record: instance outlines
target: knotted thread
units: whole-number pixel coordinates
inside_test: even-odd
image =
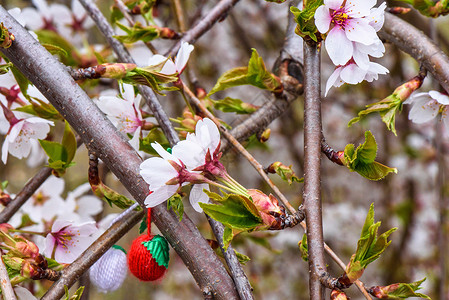
[[[142,243],[150,241],[154,238],[154,235],[151,235],[151,208],[148,208],[147,217],[147,234],[142,235],[134,240],[128,253],[128,263],[129,269],[133,275],[142,281],[154,281],[160,279],[165,273],[167,269],[162,265],[160,266],[152,256],[152,255]]]

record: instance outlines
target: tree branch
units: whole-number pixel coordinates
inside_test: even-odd
[[[316,43],[312,42],[304,42],[304,66],[305,72],[304,117],[304,190],[303,194],[306,216],[309,270],[310,274],[309,281],[310,300],[324,299],[324,289],[321,284],[319,279],[321,274],[326,271],[326,266],[324,258],[323,235],[321,205],[321,179],[320,175],[321,153],[321,138],[322,134],[321,121],[320,78],[320,54]]]
[[[193,27],[184,33],[183,37],[164,55],[167,56],[174,56],[177,52],[183,42],[193,43],[215,25],[216,22],[224,18],[227,14],[239,0],[221,0],[214,8]]]
[[[412,25],[389,13],[385,13],[385,22],[383,27],[379,32],[379,36],[383,39],[396,45],[403,51],[409,54],[418,61],[423,64],[428,71],[437,79],[442,87],[449,93],[449,57],[428,37],[424,33],[413,26]]]
[[[61,64],[49,53],[17,22],[0,6],[0,18],[15,36],[15,40],[10,48],[1,50],[33,83],[53,105],[78,133],[88,148],[99,157],[118,178],[136,200],[142,205],[149,190],[148,186],[139,175],[139,167],[141,159],[127,141],[105,117],[98,108],[78,85],[72,79]],[[189,269],[202,290],[210,289],[217,299],[238,299],[234,284],[220,261],[189,218],[185,215],[181,223],[174,213],[167,211],[165,205],[159,205],[153,209],[153,220]],[[64,290],[59,284],[53,290],[59,295],[63,296]]]

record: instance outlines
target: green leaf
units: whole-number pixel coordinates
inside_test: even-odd
[[[180,222],[181,221],[182,221],[184,210],[183,202],[182,201],[182,197],[177,193],[174,194],[174,195],[170,197],[167,201],[167,210],[172,209],[178,217]]]
[[[151,145],[151,143],[156,142],[157,142],[165,149],[166,149],[171,146],[166,137],[160,128],[154,128],[150,130],[149,130],[148,134],[145,138],[141,139],[140,140],[139,150],[143,151],[149,154],[154,156],[158,155]]]
[[[393,228],[378,236],[378,230],[380,226],[381,222],[374,223],[374,204],[371,205],[362,229],[361,236],[357,244],[357,249],[355,254],[351,258],[350,262],[347,267],[346,273],[351,282],[353,282],[361,276],[366,266],[378,258],[392,242],[387,240],[392,232],[393,232],[398,228]]]
[[[75,135],[72,130],[68,122],[66,120],[65,122],[65,127],[62,142],[63,147],[64,147],[67,153],[67,158],[66,163],[71,163],[75,155],[77,148],[77,143]]]
[[[124,43],[134,43],[138,41],[149,42],[159,37],[159,31],[157,27],[153,26],[143,26],[137,21],[133,27],[129,27],[122,24],[116,21],[117,26],[124,31],[127,35],[113,36],[118,40]]]
[[[13,65],[13,64],[9,62],[5,64],[0,64],[0,75],[6,74],[10,69]]]
[[[449,14],[449,1],[445,0],[436,1],[428,0],[402,0],[400,1],[408,3],[410,4],[421,13],[426,16],[435,18],[441,16],[443,16]]]
[[[296,176],[295,172],[292,169],[292,165],[288,166],[287,166],[280,162],[275,162],[270,165],[266,170],[270,173],[275,173],[280,176],[283,180],[287,182],[291,185],[294,181],[299,182],[303,182],[305,178],[300,178]]]
[[[383,178],[387,175],[392,172],[397,173],[397,168],[391,168],[374,161],[376,157],[377,151],[377,144],[374,137],[370,131],[366,131],[365,134],[365,142],[357,147],[357,149],[353,149],[356,147],[352,144],[348,144],[345,148],[344,153],[345,164],[350,171],[354,171],[358,173],[362,176],[371,180],[379,180]]]
[[[212,89],[208,94],[209,96],[219,91],[232,87],[249,84],[249,81],[247,77],[248,69],[248,67],[238,67],[225,72],[220,77],[215,85]]]
[[[69,42],[63,37],[57,33],[53,31],[49,30],[38,30],[34,32],[37,34],[40,43],[44,45],[51,45],[55,50],[57,46],[61,50],[56,53],[59,57],[62,63],[66,65],[73,66],[77,66],[77,62],[73,54],[77,52],[73,45]],[[60,55],[64,53],[64,55]]]
[[[307,240],[307,236],[304,232],[302,239],[298,244],[299,249],[301,254],[301,258],[305,261],[307,262],[308,260],[308,247]]]
[[[238,114],[250,114],[256,111],[258,108],[257,106],[247,103],[243,102],[242,100],[229,97],[224,98],[226,99],[218,100],[212,100],[215,109],[225,112],[234,112]]]
[[[9,183],[6,179],[4,182],[3,180],[0,184],[0,190],[3,191],[6,189]]]
[[[69,293],[69,291],[67,286],[64,286],[65,294],[65,300],[80,300],[83,292],[84,290],[84,286],[79,287],[75,293],[70,298]]]
[[[37,98],[33,97],[28,97],[31,104],[29,105],[24,106],[16,108],[15,110],[24,112],[43,118],[49,120],[63,120],[63,118],[55,108],[49,103],[47,103]]]
[[[267,70],[262,58],[258,54],[256,50],[252,48],[252,54],[247,67],[240,67],[232,69],[224,73],[217,81],[217,82],[208,95],[209,96],[219,91],[232,87],[243,85],[251,85],[274,92],[281,92],[283,88],[279,78]]]
[[[411,297],[419,297],[425,299],[432,299],[428,296],[420,293],[416,293],[417,290],[421,289],[420,285],[427,279],[425,278],[419,281],[411,283],[399,283],[393,284],[386,286],[377,286],[369,288],[369,293],[378,298],[399,299],[403,299]]]
[[[154,92],[155,92],[161,95],[165,95],[160,91],[165,90],[174,90],[178,88],[174,87],[167,87],[163,85],[174,82],[178,81],[178,73],[168,75],[160,73],[162,67],[159,65],[157,66],[150,66],[142,68],[138,67],[127,73],[123,79],[122,77],[123,82],[131,84],[139,84],[146,85],[152,88]]]
[[[24,74],[18,69],[14,66],[11,66],[10,69],[13,74],[16,81],[23,95],[28,98],[27,90],[30,83],[30,82]]]
[[[297,26],[295,30],[295,33],[302,37],[309,37],[316,42],[318,41],[317,34],[320,35],[316,26],[315,23],[314,17],[316,9],[324,3],[323,0],[319,0],[315,1],[306,1],[306,7],[302,10],[301,10],[294,6],[290,7],[290,10],[294,15]]]
[[[56,55],[68,57],[68,53],[62,48],[58,46],[50,44],[42,44],[43,47],[52,54],[56,54]]]
[[[168,243],[165,238],[159,235],[155,235],[151,240],[146,242],[142,242],[142,243],[147,249],[158,264],[159,266],[163,266],[168,269],[169,257],[169,248]]]
[[[112,207],[112,205],[114,205],[119,208],[124,209],[128,208],[136,202],[132,200],[110,188],[102,182],[98,184],[93,186],[91,185],[93,191],[96,196],[105,201]],[[139,205],[135,210],[140,210],[142,209]]]
[[[42,147],[48,156],[49,158],[49,162],[48,166],[56,171],[59,175],[63,175],[66,169],[75,164],[72,161],[76,152],[77,147],[75,135],[66,121],[62,143],[62,145],[56,142],[44,140],[39,140]]]
[[[225,227],[223,234],[223,244],[225,250],[227,250],[227,248],[231,242],[235,234],[234,234],[232,229],[226,226]]]
[[[147,214],[145,214],[141,222],[140,223],[139,230],[139,234],[141,234],[145,232],[146,229],[147,231]]]

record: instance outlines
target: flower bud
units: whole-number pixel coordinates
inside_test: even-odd
[[[21,257],[25,257],[32,258],[34,259],[40,255],[39,253],[39,249],[36,244],[30,241],[26,240],[22,241],[20,241],[16,243],[15,248],[15,252],[17,252],[18,256]]]
[[[122,63],[116,63],[112,64],[106,63],[106,64],[99,65],[105,67],[104,73],[102,75],[103,78],[109,78],[120,79],[126,76],[126,74],[130,71],[134,70],[137,66],[136,64]]]
[[[285,218],[285,209],[281,206],[279,204],[278,200],[272,195],[267,196],[267,195],[258,190],[253,189],[249,189],[248,192],[251,197],[254,204],[260,212],[263,222],[266,225],[270,228],[275,229],[281,226],[281,218]]]
[[[0,232],[7,234],[12,229],[14,229],[14,227],[7,223],[1,223],[0,226]]]
[[[268,128],[263,131],[264,132],[258,133],[257,137],[258,139],[261,143],[265,143],[269,139],[271,132],[271,130],[272,129]]]
[[[3,255],[2,258],[5,264],[12,269],[17,270],[21,270],[22,266],[22,264],[24,261],[24,259],[18,257],[14,257],[7,255]]]
[[[0,192],[0,204],[4,205],[2,206],[6,206],[11,202],[11,198],[9,194],[2,192]]]
[[[333,300],[345,300],[349,299],[347,295],[342,291],[337,289],[333,289],[331,292],[330,299]]]
[[[24,277],[29,278],[34,280],[38,280],[43,278],[44,274],[43,270],[38,266],[36,264],[26,260],[24,260],[22,264],[21,271],[21,275]]]
[[[397,284],[392,284],[388,286],[376,286],[372,287],[369,289],[369,293],[377,298],[382,299],[384,299],[389,298],[389,294],[395,291],[399,288],[399,283],[395,283]]]

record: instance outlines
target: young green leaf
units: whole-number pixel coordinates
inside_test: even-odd
[[[10,69],[13,74],[16,81],[19,86],[20,90],[25,97],[28,97],[27,90],[30,83],[30,82],[21,71],[14,66],[11,66]]]
[[[403,102],[409,98],[411,94],[421,86],[425,77],[424,73],[420,72],[418,75],[396,88],[392,94],[384,99],[378,102],[367,105],[367,109],[363,110],[359,112],[357,117],[353,118],[348,124],[348,127],[355,123],[359,121],[367,115],[374,112],[378,112],[380,114],[382,121],[386,124],[387,128],[393,132],[396,136],[395,121],[396,112],[397,113],[402,111],[402,106]]]
[[[167,210],[172,209],[178,217],[180,222],[181,221],[182,221],[184,210],[183,202],[182,201],[182,197],[177,193],[174,194],[174,195],[170,197],[167,201]]]
[[[68,122],[66,120],[65,122],[65,127],[62,141],[62,145],[66,151],[67,155],[66,159],[66,163],[71,163],[75,155],[77,148],[77,143],[75,135],[72,130]]]
[[[57,53],[62,63],[66,65],[73,66],[77,66],[77,62],[73,54],[76,53],[75,47],[63,37],[54,31],[48,30],[38,30],[34,32],[37,34],[40,43],[46,45],[52,45],[53,48],[57,47],[62,50]],[[64,53],[68,55],[59,55]]]
[[[319,0],[315,1],[307,1],[306,6],[302,11],[296,7],[292,6],[290,10],[294,15],[297,25],[295,31],[295,33],[302,37],[309,37],[317,43],[318,39],[317,35],[320,36],[320,34],[315,24],[314,16],[316,9],[324,3],[323,0]]]
[[[369,211],[362,229],[361,236],[357,244],[357,248],[356,252],[352,257],[346,269],[346,274],[351,284],[357,279],[361,277],[366,266],[378,258],[392,242],[387,240],[392,232],[393,232],[398,228],[393,228],[378,236],[378,230],[381,223],[380,222],[374,223],[374,204],[371,204]]]
[[[215,109],[225,112],[234,112],[238,114],[250,114],[256,111],[259,108],[256,106],[242,101],[242,100],[229,97],[224,98],[226,99],[218,100],[212,100]]]
[[[294,181],[299,182],[303,182],[305,178],[300,178],[296,176],[295,172],[292,170],[292,166],[287,166],[280,162],[274,162],[267,168],[267,172],[270,173],[275,173],[280,176],[283,180],[288,182],[291,185]]]
[[[114,36],[116,39],[124,43],[134,43],[138,41],[149,42],[159,37],[159,32],[157,26],[142,26],[142,24],[137,21],[133,27],[129,27],[122,24],[116,21],[117,26],[124,31],[125,31],[126,35],[122,35]]]
[[[31,97],[29,97],[30,105],[27,105],[16,108],[15,110],[25,112],[45,119],[50,120],[63,120],[63,118],[59,113],[52,105],[41,100],[37,98]]]
[[[416,293],[417,290],[421,289],[420,285],[427,279],[425,278],[419,281],[411,283],[398,283],[386,286],[375,286],[368,289],[369,293],[374,296],[378,298],[384,299],[388,298],[389,299],[403,299],[411,297],[419,297],[425,299],[432,299],[428,296],[420,293]]]
[[[140,140],[139,150],[143,151],[151,155],[158,155],[151,145],[151,143],[156,142],[158,142],[165,149],[166,149],[171,146],[164,134],[160,128],[154,128],[150,130],[147,136]]]
[[[441,16],[443,16],[449,14],[449,1],[447,0],[434,1],[430,0],[402,0],[400,1],[408,3],[412,5],[413,5],[414,8],[420,11],[423,15],[434,18]]]
[[[307,262],[308,260],[308,247],[307,240],[307,236],[304,232],[302,239],[298,244],[299,249],[301,254],[301,258],[305,261]]]
[[[13,65],[13,64],[9,62],[5,64],[0,64],[0,75],[6,74],[10,69]]]
[[[377,144],[374,137],[370,131],[366,131],[365,134],[365,142],[357,147],[357,150],[353,144],[349,144],[345,147],[344,154],[344,162],[350,171],[354,171],[358,173],[362,176],[371,180],[379,180],[383,178],[387,175],[392,172],[397,173],[397,169],[388,167],[377,162],[375,160],[377,152]]]
[[[169,257],[169,248],[168,243],[165,238],[159,235],[155,235],[150,241],[142,242],[142,243],[147,249],[155,260],[159,266],[163,266],[168,269]]]
[[[232,87],[243,85],[251,85],[277,93],[282,92],[283,87],[279,78],[267,70],[262,58],[258,54],[256,50],[252,48],[252,54],[247,67],[240,67],[232,69],[224,73],[217,81],[217,82],[208,95],[209,96],[219,91]]]

